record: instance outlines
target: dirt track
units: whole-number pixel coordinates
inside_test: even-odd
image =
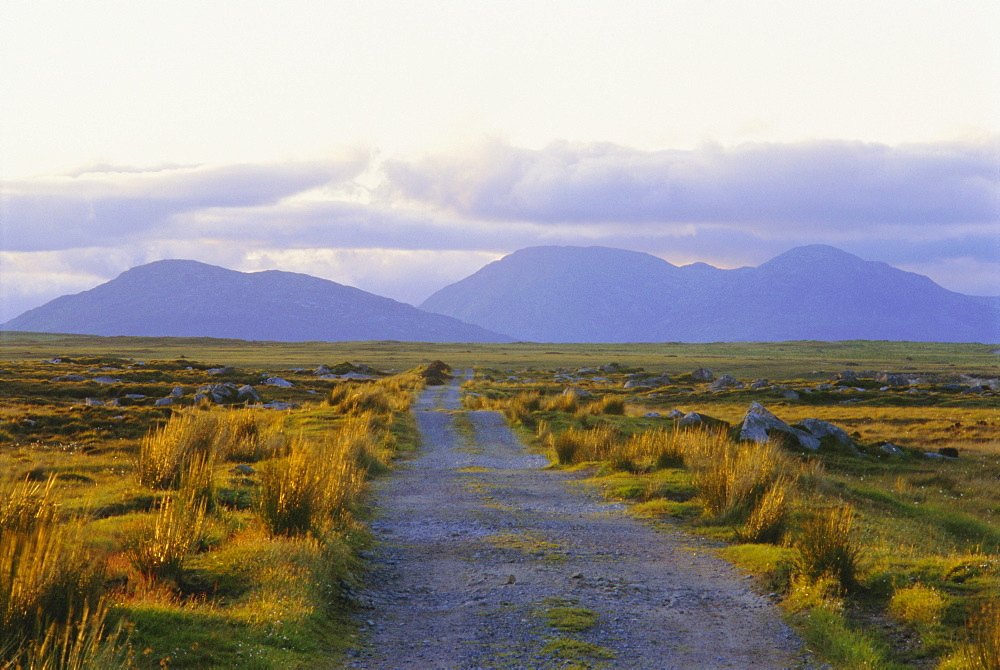
[[[419,457],[376,485],[379,516],[372,525],[381,542],[361,616],[365,632],[365,642],[346,658],[350,668],[558,668],[574,662],[593,667],[652,668],[778,668],[798,666],[800,644],[767,600],[751,592],[742,574],[714,557],[706,543],[684,533],[656,531],[624,514],[620,506],[604,502],[591,488],[577,482],[582,475],[543,469],[547,459],[527,454],[496,412],[460,412],[458,383],[425,391],[414,410],[424,441]],[[581,632],[559,632],[541,614],[552,606],[574,606],[598,613],[595,625]]]

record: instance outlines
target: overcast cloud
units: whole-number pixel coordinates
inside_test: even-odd
[[[712,145],[689,151],[641,151],[611,144],[554,144],[534,151],[495,141],[463,152],[380,162],[364,151],[330,162],[161,167],[150,169],[99,166],[57,178],[23,179],[2,184],[1,321],[62,294],[88,289],[135,265],[163,258],[190,258],[245,271],[275,268],[309,273],[417,304],[437,289],[516,249],[539,244],[602,245],[650,252],[676,264],[703,261],[723,267],[758,264],[796,245],[827,242],[864,258],[927,274],[947,288],[971,294],[1000,294],[1000,213],[999,140],[976,143],[943,143],[892,147],[851,142],[749,144],[728,148]]]

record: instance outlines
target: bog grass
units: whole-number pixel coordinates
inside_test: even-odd
[[[407,410],[418,373],[364,382],[320,381],[312,371],[321,363],[354,360],[397,373],[441,358],[457,369],[477,365],[477,378],[465,388],[467,408],[501,410],[524,437],[565,467],[593,467],[596,480],[645,515],[729,542],[733,557],[753,570],[761,587],[780,595],[811,646],[835,667],[883,667],[940,661],[946,667],[994,667],[997,651],[995,592],[1000,591],[999,420],[996,398],[941,390],[939,382],[1000,377],[994,345],[857,342],[607,345],[428,345],[409,343],[260,343],[188,338],[122,338],[0,333],[0,525],[5,559],[26,567],[22,558],[47,546],[65,567],[48,597],[74,605],[50,608],[61,616],[5,628],[4,661],[82,667],[285,667],[314,665],[348,643],[342,614],[344,587],[360,570],[357,552],[368,541],[358,513],[364,478],[390,468],[394,454],[414,448],[418,434]],[[754,398],[789,423],[813,416],[843,427],[861,447],[862,457],[825,445],[816,455],[788,449],[786,445],[739,445],[712,431],[678,431],[666,412],[676,407],[735,424]],[[809,391],[790,401],[774,391],[710,391],[686,374],[699,367],[805,390],[845,369],[908,371],[926,380],[912,390]],[[280,501],[281,480],[306,453],[352,465],[317,478],[346,482],[332,502],[319,501],[309,513],[287,506],[292,523],[268,522],[261,502],[266,479]],[[170,536],[167,512],[184,506],[205,512],[201,531],[162,572],[134,560],[138,537]],[[274,413],[238,407],[199,409],[187,400],[200,385],[219,381],[257,385],[268,400],[298,403],[303,409]],[[676,379],[659,389],[623,390],[626,372],[641,368]],[[868,624],[873,618],[905,628],[915,643],[903,648]],[[929,461],[921,454],[944,447],[958,448],[959,460]],[[187,394],[172,408],[152,406],[177,385]],[[277,374],[294,382],[292,388],[260,387],[261,379]],[[904,447],[903,457],[885,457],[876,447],[883,440]],[[237,369],[216,378],[207,371],[226,364]],[[53,381],[63,374],[80,374],[83,382]],[[595,373],[574,372],[614,362],[620,364]],[[88,381],[101,374],[118,380],[110,384]],[[562,394],[569,384],[586,392]],[[555,381],[557,372],[577,380]]]
[[[397,447],[412,448],[416,433],[406,409],[421,382],[415,374],[388,376],[362,383],[344,382],[339,386],[299,373],[294,389],[261,390],[304,407],[283,413],[241,406],[215,407],[182,401],[166,409],[152,408],[152,400],[180,384],[189,395],[201,384],[218,381],[206,373],[210,366],[189,361],[139,365],[122,358],[87,357],[62,364],[12,363],[2,374],[20,371],[28,383],[2,385],[1,425],[16,423],[0,439],[0,667],[315,667],[347,644],[351,627],[345,616],[348,585],[356,582],[361,563],[356,553],[370,541],[358,516],[366,477],[389,469]],[[132,384],[101,387],[84,382],[50,380],[59,372],[95,376],[98,365],[116,368],[103,373],[145,384],[155,394],[142,399]],[[100,395],[107,407],[81,404],[81,393]],[[236,371],[228,378],[247,383],[265,375]],[[344,403],[329,403],[332,387],[346,389]],[[129,421],[145,426],[144,434],[118,426]],[[45,386],[66,390],[44,396]]]

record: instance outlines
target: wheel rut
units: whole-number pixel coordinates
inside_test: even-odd
[[[371,527],[379,540],[361,609],[362,643],[348,653],[348,668],[524,668],[597,667],[648,668],[781,668],[799,666],[801,644],[768,600],[752,592],[739,572],[713,555],[710,543],[678,531],[656,530],[628,516],[621,505],[607,502],[579,480],[585,475],[544,469],[548,459],[527,453],[498,412],[460,411],[460,380],[424,391],[413,410],[424,442],[418,457],[375,485],[376,517]],[[563,631],[553,628],[544,614],[560,607],[596,614],[596,623],[582,630]]]

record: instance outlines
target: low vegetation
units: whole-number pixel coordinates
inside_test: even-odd
[[[423,385],[418,374],[375,375],[365,379],[324,380],[312,371],[283,373],[294,380],[289,386],[267,386],[265,373],[181,361],[137,363],[118,358],[65,356],[58,362],[6,363],[0,432],[0,667],[23,668],[168,667],[327,667],[336,652],[350,644],[349,597],[363,566],[357,552],[370,542],[363,521],[365,480],[389,468],[399,449],[411,448],[415,433],[408,410],[414,392]],[[194,397],[205,385],[224,383],[253,384],[280,410]],[[169,406],[154,404],[180,387]]]
[[[477,376],[465,386],[467,409],[498,409],[557,467],[587,469],[608,495],[630,501],[636,514],[722,540],[721,555],[748,570],[763,591],[775,594],[814,652],[834,667],[994,668],[1000,657],[1000,507],[997,395],[975,381],[999,377],[997,356],[986,346],[869,342],[682,345],[425,345],[393,343],[285,344],[186,339],[110,338],[2,333],[0,376],[0,667],[320,667],[351,642],[350,595],[364,566],[357,553],[370,541],[365,526],[364,485],[417,441],[408,410],[414,389],[450,374],[446,365],[427,366],[441,358],[457,368],[476,366]],[[733,431],[752,399],[760,401],[791,426],[816,417],[845,429],[858,451],[825,440],[817,451],[806,451],[779,437],[763,444],[739,441]],[[549,602],[537,614],[551,624],[551,650],[569,661],[600,662],[610,654],[571,637],[594,621],[577,603]],[[273,410],[195,397],[203,385],[253,386]],[[823,386],[846,369],[902,372],[920,379],[907,386],[889,388],[864,375],[846,388]],[[714,390],[690,373],[704,367],[731,373],[745,385]],[[385,375],[349,362],[314,368],[321,361],[366,360],[379,368],[420,371]],[[704,416],[702,425],[680,428],[674,408]],[[625,389],[625,383],[667,373],[670,381]],[[951,449],[959,458],[927,458],[924,453]],[[277,374],[290,385],[267,384]],[[756,390],[750,380],[771,380]]]
[[[836,667],[897,667],[998,668],[997,616],[1000,587],[1000,507],[1000,452],[996,392],[981,381],[1000,377],[994,357],[963,368],[942,361],[918,369],[909,355],[883,368],[910,369],[915,382],[897,386],[873,383],[874,373],[861,373],[849,388],[829,383],[839,371],[871,362],[834,363],[825,370],[787,372],[779,381],[714,388],[666,362],[653,374],[622,365],[591,366],[576,370],[484,368],[465,387],[468,409],[497,409],[558,467],[593,468],[594,480],[608,495],[633,502],[635,512],[663,523],[677,523],[726,543],[721,554],[754,574],[761,589],[780,595],[785,611],[820,659]],[[765,404],[789,424],[816,417],[842,427],[852,439],[853,447],[824,439],[817,451],[806,450],[784,433],[764,443],[738,440],[740,421],[754,399]],[[624,388],[627,380],[657,378],[653,386]],[[698,412],[703,420],[681,428],[681,415]]]

